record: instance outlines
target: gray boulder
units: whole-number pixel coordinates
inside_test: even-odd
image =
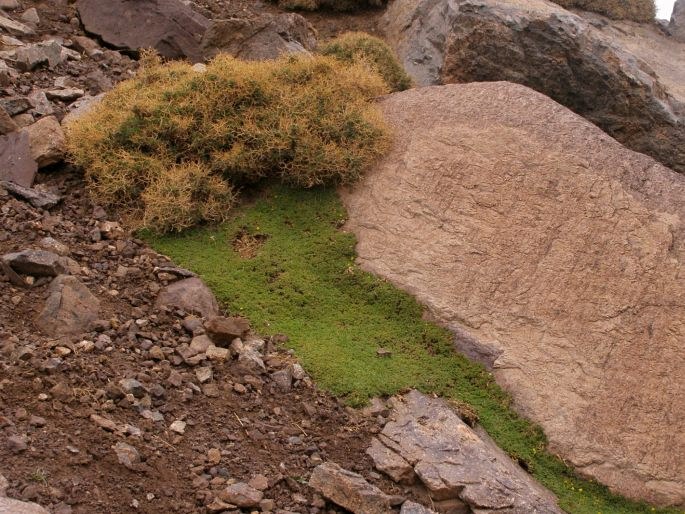
[[[153,48],[166,58],[187,58],[196,63],[203,59],[200,42],[209,24],[209,20],[179,0],[77,0],[76,5],[81,21],[86,31],[100,38],[104,43],[123,50],[135,51],[146,48]]]
[[[218,316],[219,312],[219,307],[215,297],[209,288],[198,278],[193,277],[175,282],[164,288],[157,297],[156,304],[156,308],[165,308],[180,309],[190,313],[197,313],[204,317]]]
[[[513,514],[518,513],[559,514],[563,512],[556,504],[556,499],[538,484],[522,469],[496,448],[484,441],[441,400],[428,397],[416,391],[412,391],[400,399],[395,400],[391,420],[387,423],[379,436],[379,441],[386,446],[388,452],[394,452],[400,458],[412,464],[415,472],[430,492],[431,497],[437,500],[458,499],[480,514]]]
[[[234,18],[213,21],[205,35],[202,44],[205,55],[210,58],[219,53],[228,53],[236,57],[247,60],[255,60],[274,59],[283,54],[307,52],[313,50],[316,46],[315,31],[306,19],[300,15],[291,13],[274,15],[266,13],[256,17],[248,18]]]
[[[673,49],[674,61],[657,74],[652,67],[619,40],[603,32],[588,20],[546,0],[527,0],[523,3],[500,0],[398,0],[391,4],[382,21],[387,38],[395,48],[407,70],[420,85],[427,85],[485,81],[510,81],[528,86],[550,97],[584,117],[630,148],[649,155],[677,171],[685,173],[685,88],[679,75],[680,61],[685,62],[685,46]],[[637,46],[649,47],[653,42],[646,38]],[[654,29],[654,38],[664,38],[658,32]]]

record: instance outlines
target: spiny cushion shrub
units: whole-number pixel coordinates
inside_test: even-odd
[[[654,20],[656,15],[656,10],[654,0],[553,0],[558,4],[566,8],[576,8],[601,14],[613,19],[625,19],[640,22],[650,22]]]
[[[366,61],[379,72],[392,91],[402,91],[412,87],[412,81],[399,62],[389,45],[382,40],[378,38],[362,32],[348,32],[325,44],[318,51],[324,55],[330,55],[348,63]]]
[[[161,232],[180,230],[199,223],[223,221],[235,202],[237,188],[269,177],[302,187],[353,182],[386,149],[389,141],[388,130],[371,99],[389,91],[381,76],[364,63],[347,64],[329,56],[286,56],[274,61],[245,62],[223,55],[209,63],[205,72],[195,72],[189,64],[177,62],[162,64],[157,56],[147,55],[136,78],[121,83],[94,109],[67,127],[68,147],[72,162],[84,169],[89,190],[95,201],[120,210],[134,226],[145,227]]]
[[[295,10],[305,10],[312,11],[320,9],[328,9],[338,11],[352,11],[372,7],[380,7],[386,4],[388,0],[276,0],[280,8]]]

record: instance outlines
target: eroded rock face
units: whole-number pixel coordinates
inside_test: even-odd
[[[315,31],[306,19],[300,15],[292,13],[287,13],[275,15],[265,13],[255,18],[234,18],[213,21],[209,28],[204,36],[202,46],[207,57],[212,57],[221,52],[228,53],[236,57],[247,60],[253,60],[274,59],[283,54],[307,52],[313,50],[316,45]]]
[[[671,74],[679,75],[679,61],[685,67],[685,46],[671,37],[668,44],[673,46],[670,66],[652,66],[627,48],[620,39],[596,28],[585,19],[545,0],[398,0],[389,7],[383,22],[387,37],[396,48],[407,70],[422,85],[505,80],[523,84],[543,93],[585,117],[630,148],[647,154],[679,172],[685,172],[685,95],[671,86]],[[653,30],[654,38],[667,39]],[[650,40],[643,41],[638,46],[650,46]]]
[[[411,464],[415,473],[429,490],[431,498],[438,500],[458,499],[480,514],[494,513],[509,514],[528,512],[543,514],[561,514],[554,497],[540,486],[519,467],[501,452],[488,445],[441,400],[430,398],[416,391],[412,391],[403,397],[394,401],[390,420],[383,429],[376,444],[385,446],[385,454],[391,454]],[[388,457],[377,452],[372,456],[377,467],[386,463]]]
[[[387,120],[396,129],[393,150],[353,191],[344,195],[351,230],[358,236],[358,255],[362,267],[386,278],[417,297],[456,334],[456,343],[461,350],[491,366],[498,382],[511,392],[520,411],[542,425],[553,450],[586,475],[596,478],[622,494],[660,504],[682,505],[685,500],[685,281],[685,202],[685,179],[644,155],[628,150],[594,126],[548,98],[523,86],[500,82],[424,88],[388,96],[380,102]]]
[[[196,63],[203,59],[200,42],[210,21],[179,0],[78,0],[76,4],[80,17],[86,31],[99,37],[107,44],[122,49],[134,51],[145,48],[153,48],[166,58],[187,58]]]

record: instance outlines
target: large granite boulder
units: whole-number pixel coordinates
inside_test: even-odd
[[[379,103],[396,134],[393,149],[358,186],[343,195],[349,214],[348,228],[357,235],[359,264],[418,297],[442,323],[454,330],[457,347],[491,367],[498,382],[511,393],[519,410],[544,427],[552,450],[584,474],[596,478],[622,494],[664,505],[685,504],[685,271],[685,177],[636,152],[630,151],[593,125],[552,100],[524,86],[503,82],[493,82],[423,88],[388,96]]]
[[[105,43],[120,49],[134,51],[147,48],[153,48],[166,58],[187,58],[194,62],[200,62],[203,58],[200,43],[210,21],[179,0],[77,0],[76,5],[81,21],[86,31],[100,38]]]
[[[557,506],[555,497],[541,486],[487,438],[482,438],[440,399],[430,398],[415,390],[398,399],[394,399],[390,420],[373,443],[384,448],[383,456],[371,455],[376,466],[383,471],[389,453],[394,455],[394,459],[401,460],[415,473],[430,492],[430,497],[436,502],[443,500],[459,500],[471,511],[481,514],[515,514],[519,513],[560,514],[564,512]]]
[[[505,80],[526,85],[549,96],[594,123],[630,148],[647,154],[679,172],[685,172],[685,95],[682,74],[685,67],[685,45],[662,35],[653,27],[651,33],[660,45],[667,40],[671,50],[662,59],[667,66],[653,66],[624,45],[622,41],[596,27],[611,25],[607,20],[597,16],[588,20],[546,0],[396,0],[389,8],[382,21],[386,36],[396,49],[408,72],[422,85]],[[649,47],[653,42],[644,39],[638,46]]]
[[[213,21],[211,25],[205,34],[202,44],[205,56],[210,58],[221,52],[230,54],[238,58],[248,60],[255,60],[274,59],[283,54],[307,52],[313,50],[316,46],[316,39],[315,30],[305,18],[298,14],[290,13],[276,15],[265,13],[258,16],[247,18],[232,18]]]

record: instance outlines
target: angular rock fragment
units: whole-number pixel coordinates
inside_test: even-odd
[[[29,188],[33,183],[38,167],[32,155],[29,135],[25,132],[21,131],[11,133],[0,137],[0,181],[13,183],[25,188]]]
[[[175,282],[165,287],[158,296],[155,304],[157,308],[167,307],[168,308],[181,309],[187,312],[194,312],[206,317],[215,316],[219,314],[219,306],[213,294],[205,284],[198,278],[193,277]]]
[[[243,482],[238,482],[227,487],[219,493],[220,499],[231,504],[244,508],[248,508],[257,506],[264,496],[262,492]]]
[[[395,498],[384,493],[379,489],[366,481],[362,476],[344,469],[332,462],[327,462],[315,467],[308,484],[326,498],[355,514],[390,514],[392,506],[395,502]]]
[[[250,328],[249,321],[243,318],[234,317],[212,316],[204,324],[206,332],[217,346],[228,346],[234,339],[244,337]]]
[[[141,460],[140,454],[136,448],[126,443],[118,442],[112,448],[117,456],[118,462],[127,468],[133,470],[137,470],[137,465],[140,464]]]
[[[24,24],[11,19],[3,15],[0,15],[0,28],[14,35],[22,36],[26,36],[35,34],[35,30],[32,28]]]
[[[35,188],[24,187],[14,183],[0,180],[0,186],[2,187],[14,196],[22,199],[26,201],[36,208],[44,209],[48,209],[55,206],[62,200],[62,196],[58,194],[45,191],[41,189]],[[34,167],[37,168],[37,167],[34,161]]]
[[[206,32],[202,42],[203,51],[208,59],[220,53],[228,53],[243,60],[258,60],[275,59],[284,54],[308,52],[313,50],[316,46],[315,30],[307,20],[301,15],[292,13],[273,14],[265,13],[256,17],[244,18],[232,18],[213,21]]]
[[[49,294],[44,307],[35,320],[36,326],[46,335],[58,336],[79,334],[87,330],[90,323],[99,318],[100,302],[88,289],[85,285],[76,278],[68,275],[60,275],[52,281],[48,289]]]
[[[153,48],[166,58],[187,58],[194,62],[202,61],[203,57],[199,42],[210,23],[207,19],[179,0],[139,0],[135,2],[124,0],[77,0],[76,5],[86,32],[96,35],[109,45],[122,49],[135,51],[146,48]]]
[[[0,136],[8,134],[17,130],[18,126],[14,120],[12,119],[4,108],[0,106]]]
[[[10,267],[17,273],[35,276],[42,276],[55,277],[61,274],[66,274],[70,268],[73,269],[74,264],[78,267],[71,259],[67,258],[46,250],[22,250],[24,251],[6,254],[1,257],[2,262]]]
[[[40,168],[63,161],[66,151],[66,139],[60,124],[54,116],[49,116],[39,120],[25,129],[29,136],[32,157],[36,162]]]
[[[375,468],[386,474],[396,482],[406,484],[412,484],[415,480],[415,475],[413,467],[402,457],[380,442],[377,438],[373,438],[371,446],[365,452],[373,459]]]
[[[669,26],[669,31],[675,40],[685,43],[685,0],[676,0],[673,9]]]

